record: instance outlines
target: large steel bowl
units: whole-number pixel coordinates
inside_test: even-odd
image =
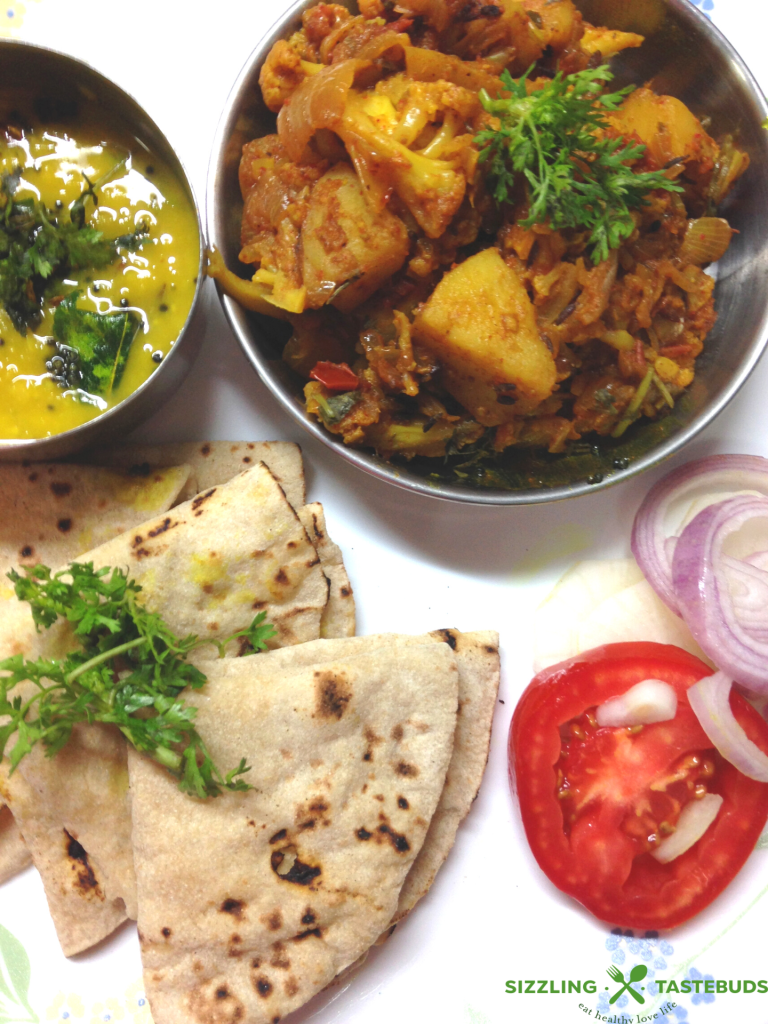
[[[86,64],[72,57],[46,48],[15,40],[0,39],[0,95],[8,89],[16,97],[21,93],[32,104],[53,104],[55,109],[77,110],[77,116],[96,124],[107,126],[112,123],[160,156],[178,178],[197,217],[199,238],[197,285],[192,304],[182,330],[164,360],[145,382],[120,403],[80,426],[40,439],[0,440],[0,461],[43,460],[65,457],[83,449],[119,438],[152,414],[177,389],[191,366],[203,337],[203,313],[199,298],[204,276],[204,244],[199,212],[186,172],[162,131],[131,96],[110,80]]]
[[[302,404],[302,381],[279,358],[286,336],[284,324],[246,311],[220,292],[225,313],[250,362],[281,404],[318,439],[359,468],[403,488],[444,499],[487,504],[519,504],[543,502],[584,494],[642,472],[683,447],[727,405],[740,389],[760,357],[768,339],[768,134],[762,126],[768,112],[762,92],[737,52],[709,20],[685,0],[575,0],[588,22],[643,33],[647,40],[641,48],[624,52],[612,61],[618,85],[650,83],[657,92],[677,96],[697,114],[711,118],[711,135],[736,134],[752,162],[721,210],[738,233],[718,267],[715,296],[718,319],[699,358],[695,382],[669,415],[655,422],[638,422],[618,441],[587,439],[566,456],[547,456],[508,448],[503,461],[512,489],[490,489],[441,479],[442,459],[385,462],[370,451],[346,446],[306,413]],[[229,267],[249,278],[248,268],[237,262],[242,204],[236,173],[243,143],[275,130],[275,119],[263,103],[257,81],[261,66],[272,45],[300,27],[301,13],[318,0],[299,0],[257,46],[234,85],[217,129],[209,170],[206,206],[209,243],[222,252]],[[353,0],[343,0],[353,10]]]

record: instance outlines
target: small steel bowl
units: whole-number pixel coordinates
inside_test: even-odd
[[[368,450],[348,447],[306,414],[302,402],[302,381],[281,361],[280,354],[287,336],[282,323],[247,311],[219,292],[225,313],[250,362],[281,404],[313,435],[350,462],[377,477],[410,490],[445,499],[492,505],[539,503],[585,494],[628,478],[651,467],[683,447],[717,415],[737,393],[756,364],[768,340],[768,134],[761,126],[768,112],[762,92],[736,51],[710,21],[685,0],[574,0],[589,23],[645,34],[646,42],[639,49],[625,51],[612,60],[617,85],[650,83],[657,92],[677,96],[700,116],[709,116],[714,138],[733,133],[750,155],[751,166],[720,209],[739,234],[719,264],[715,294],[718,319],[697,362],[696,380],[668,415],[656,421],[636,422],[620,440],[587,437],[566,456],[508,449],[500,460],[510,490],[472,484],[471,475],[461,485],[443,476],[441,459],[387,462]],[[254,51],[234,85],[217,130],[209,170],[206,207],[209,243],[220,250],[230,268],[237,269],[242,206],[237,173],[243,143],[275,130],[275,119],[262,102],[258,79],[260,69],[273,43],[300,28],[301,14],[318,0],[300,0],[279,20]],[[240,263],[240,276],[249,277],[248,269]],[[354,11],[353,0],[343,0]]]
[[[190,368],[202,341],[204,329],[204,315],[199,298],[204,278],[204,240],[199,210],[185,170],[162,131],[132,97],[113,82],[80,60],[47,48],[15,40],[0,39],[0,96],[10,90],[15,98],[21,91],[32,106],[34,102],[52,105],[55,110],[75,110],[93,123],[107,126],[113,123],[134,137],[139,145],[146,145],[166,162],[181,183],[197,218],[199,239],[197,285],[191,306],[183,327],[167,356],[145,382],[119,404],[79,426],[42,439],[0,440],[0,461],[43,460],[65,457],[83,449],[121,437],[157,410],[179,386]]]

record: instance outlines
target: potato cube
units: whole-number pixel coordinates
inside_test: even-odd
[[[409,251],[408,232],[403,222],[386,208],[378,212],[366,200],[363,189],[353,169],[349,165],[339,164],[327,172],[313,188],[306,217],[302,227],[303,265],[303,282],[307,290],[309,307],[318,308],[329,301],[344,314],[365,300],[402,266]],[[333,298],[342,284],[346,286]]]
[[[537,331],[533,306],[515,271],[506,264],[497,249],[489,248],[476,254],[446,273],[416,317],[414,328],[415,337],[436,357],[442,368],[442,380],[447,390],[484,426],[496,426],[532,410],[552,393],[556,380],[554,357]]]

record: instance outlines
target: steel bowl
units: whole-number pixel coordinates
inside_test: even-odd
[[[496,505],[537,503],[581,495],[626,479],[653,466],[683,447],[730,402],[753,370],[768,340],[768,133],[762,128],[768,109],[759,86],[733,47],[707,18],[685,0],[575,0],[588,22],[645,34],[646,41],[640,49],[624,51],[612,61],[617,85],[650,83],[657,92],[677,96],[697,114],[710,117],[712,136],[735,134],[750,156],[750,167],[721,208],[723,214],[739,233],[718,266],[715,296],[718,319],[697,362],[696,380],[669,415],[653,422],[638,422],[619,440],[588,438],[566,455],[556,456],[508,449],[501,462],[509,489],[453,482],[441,477],[442,459],[387,462],[368,450],[348,447],[306,414],[302,402],[302,381],[279,357],[287,336],[283,323],[246,311],[219,291],[225,313],[251,364],[281,404],[315,437],[363,471],[406,489],[449,500]],[[253,52],[234,85],[216,133],[209,170],[206,206],[209,243],[222,251],[229,268],[238,269],[239,234],[242,209],[237,173],[243,143],[275,130],[275,119],[263,103],[258,83],[259,71],[272,45],[301,27],[301,14],[318,0],[300,0],[280,19]],[[241,277],[249,277],[248,268],[239,264]],[[353,0],[343,0],[354,11]]]
[[[135,99],[110,80],[80,60],[47,48],[15,40],[0,39],[0,96],[7,91],[28,97],[30,106],[35,103],[91,119],[94,123],[107,125],[114,123],[162,157],[181,183],[197,218],[199,239],[197,286],[184,326],[165,359],[142,385],[120,403],[84,424],[52,436],[39,439],[0,440],[0,461],[41,460],[65,457],[83,449],[121,437],[153,413],[178,388],[192,364],[202,341],[204,329],[204,315],[199,298],[204,276],[204,239],[198,206],[183,166],[163,133]]]

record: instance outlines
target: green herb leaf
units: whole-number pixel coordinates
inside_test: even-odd
[[[193,636],[178,638],[159,615],[150,612],[136,599],[142,589],[121,570],[107,567],[94,571],[92,564],[74,564],[54,574],[45,566],[24,567],[24,576],[13,570],[8,575],[19,599],[29,602],[37,631],[65,618],[70,624],[81,648],[58,660],[40,658],[32,662],[19,654],[0,662],[0,670],[8,674],[0,677],[0,716],[9,716],[0,729],[0,759],[14,733],[17,737],[8,755],[12,771],[37,743],[42,743],[48,756],[53,756],[68,742],[74,725],[80,722],[102,722],[115,725],[135,748],[147,754],[175,775],[182,790],[198,797],[215,796],[225,790],[244,790],[250,788],[241,777],[250,770],[244,761],[224,775],[213,762],[194,725],[196,709],[185,704],[179,695],[186,686],[197,690],[207,682],[204,674],[186,660],[196,648],[213,643],[221,656],[231,640],[246,639],[253,651],[261,651],[275,631],[261,612],[247,628],[219,642]],[[31,682],[21,696],[13,693],[16,686]]]
[[[80,387],[91,394],[108,395],[118,386],[122,377],[133,340],[140,327],[140,320],[132,311],[124,311],[105,314],[77,308],[78,291],[73,291],[59,304],[53,319],[53,332],[59,354],[65,360],[69,359],[69,368],[65,375],[68,385]],[[77,353],[76,366],[71,357],[71,349]]]
[[[321,394],[312,395],[317,403],[322,419],[328,426],[339,422],[347,415],[360,399],[360,393],[356,391],[351,391],[325,397]]]
[[[85,177],[88,187],[72,205],[68,222],[60,222],[56,214],[32,198],[17,199],[16,195],[23,171],[20,166],[0,178],[0,302],[10,317],[16,330],[24,336],[28,328],[36,326],[42,317],[43,302],[56,280],[60,280],[72,272],[88,268],[98,269],[112,264],[122,250],[136,251],[148,236],[148,226],[143,221],[133,232],[111,240],[104,238],[103,233],[87,224],[85,219],[87,199],[98,205],[97,189],[126,165],[127,156],[93,184]]]
[[[527,80],[532,68],[516,82],[506,70],[501,77],[508,98],[492,99],[484,90],[479,94],[484,109],[499,119],[499,127],[486,129],[475,137],[481,147],[480,160],[486,164],[495,199],[500,205],[510,201],[519,180],[526,182],[530,206],[529,216],[520,222],[525,227],[548,221],[553,229],[589,229],[592,261],[599,263],[632,234],[635,226],[631,211],[647,204],[646,195],[656,189],[683,191],[661,171],[636,173],[628,165],[642,157],[646,146],[603,134],[610,127],[605,111],[617,109],[633,85],[609,94],[601,90],[614,77],[606,65],[565,76],[559,73],[542,88],[528,93]]]

